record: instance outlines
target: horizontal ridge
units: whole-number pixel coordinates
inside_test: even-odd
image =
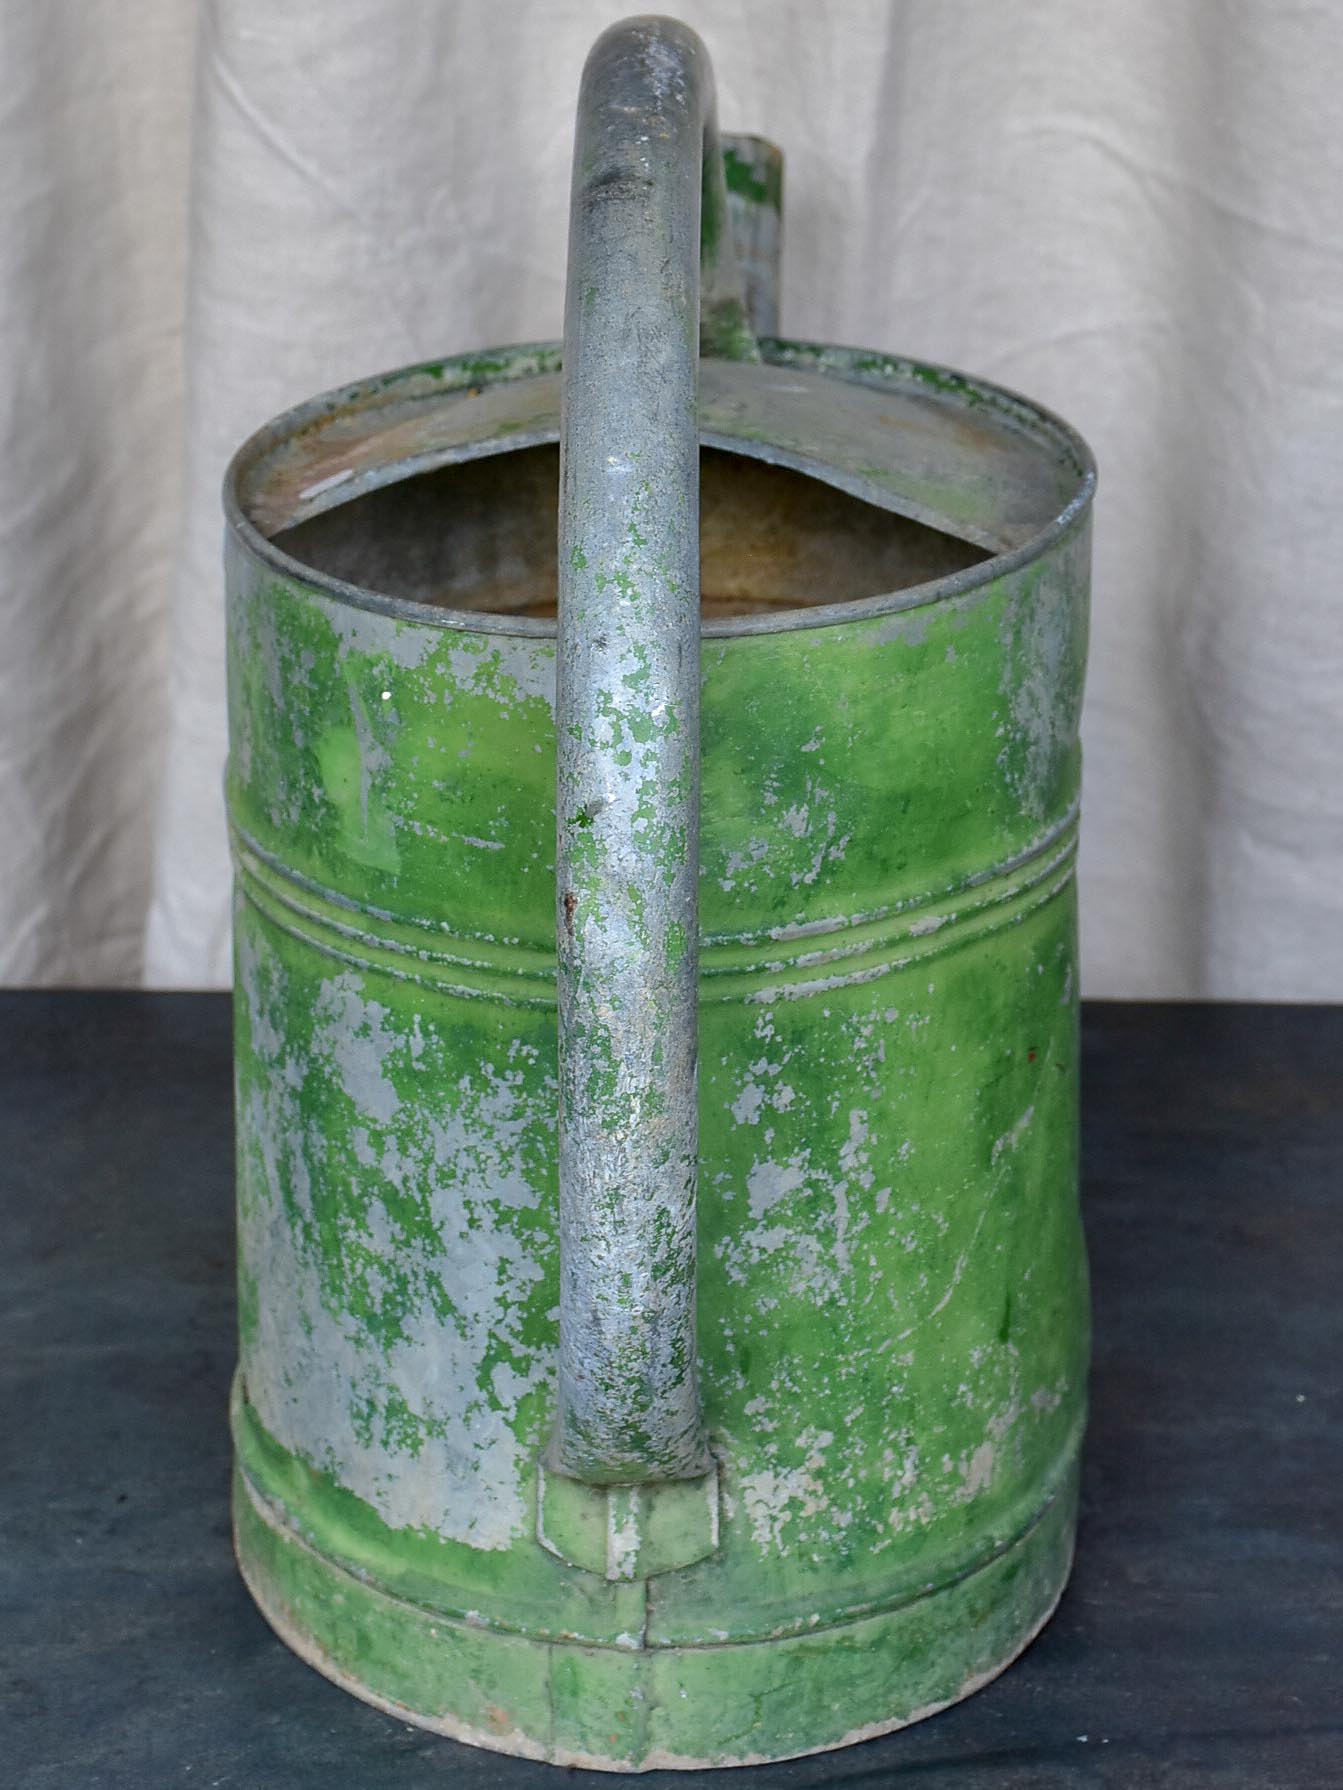
[[[948,890],[895,902],[877,910],[754,934],[705,936],[701,941],[701,1001],[767,1002],[801,998],[869,980],[958,948],[1019,921],[1063,891],[1074,876],[1078,815],[1075,804],[1058,824],[1019,855]],[[240,890],[247,901],[272,925],[337,960],[462,996],[544,1008],[555,1006],[555,954],[515,939],[495,940],[453,932],[443,924],[401,917],[319,885],[270,854],[233,821],[230,837]]]

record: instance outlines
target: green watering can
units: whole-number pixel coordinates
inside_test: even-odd
[[[771,337],[779,157],[754,139],[718,139],[705,49],[677,23],[637,18],[608,30],[589,57],[578,108],[565,343],[475,353],[361,381],[271,422],[239,452],[228,477],[230,816],[236,867],[236,1025],[241,1354],[233,1401],[236,1545],[245,1580],[274,1629],[319,1671],[398,1716],[490,1749],[603,1769],[732,1765],[835,1747],[918,1720],[991,1680],[1048,1620],[1070,1569],[1087,1358],[1087,1284],[1077,1200],[1077,993],[1074,867],[1093,461],[1069,427],[999,387],[897,357]]]

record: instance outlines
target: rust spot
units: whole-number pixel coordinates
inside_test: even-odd
[[[1037,1059],[1037,1051],[1031,1048],[1028,1052],[1028,1061],[1034,1063]]]
[[[497,1734],[505,1734],[511,1731],[513,1725],[507,1714],[498,1706],[491,1705],[486,1708],[485,1714],[488,1727]]]

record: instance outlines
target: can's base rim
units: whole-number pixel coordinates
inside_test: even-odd
[[[1054,1614],[1072,1568],[1076,1485],[1011,1550],[921,1603],[922,1628],[910,1646],[908,1605],[811,1634],[719,1646],[619,1651],[506,1635],[484,1628],[471,1631],[472,1661],[459,1667],[461,1687],[423,1677],[424,1702],[455,1693],[480,1704],[484,1720],[405,1701],[358,1672],[341,1655],[364,1662],[372,1656],[357,1606],[376,1606],[373,1623],[392,1621],[404,1636],[404,1660],[425,1667],[425,1637],[458,1627],[365,1583],[311,1550],[258,1502],[240,1473],[234,1486],[234,1547],[242,1578],[265,1620],[292,1652],[342,1689],[399,1720],[483,1750],[555,1764],[611,1772],[720,1768],[772,1763],[844,1748],[915,1724],[975,1694],[1003,1673],[1036,1639]],[[664,1685],[652,1680],[683,1663],[692,1682],[707,1655],[751,1656],[745,1678],[768,1655],[769,1695],[789,1708],[812,1706],[814,1733],[767,1733],[763,1721],[744,1734],[728,1719],[721,1741],[714,1746],[715,1717],[732,1709],[732,1694],[695,1697],[682,1685],[686,1734],[711,1750],[695,1755],[617,1731],[623,1716],[643,1727],[652,1708],[673,1717]],[[564,1735],[551,1676],[554,1655],[565,1656],[574,1723],[590,1730],[615,1727],[608,1739],[629,1745],[620,1757]],[[523,1679],[532,1681],[533,1722],[511,1720],[504,1706],[510,1688]],[[962,1658],[954,1690],[916,1701],[919,1672],[943,1679],[958,1653]],[[855,1721],[851,1685],[865,1682],[869,1698],[885,1710]],[[940,1647],[928,1648],[928,1605],[944,1607]],[[864,1676],[854,1665],[863,1656],[886,1660],[886,1670]],[[999,1637],[987,1660],[974,1636],[987,1627]],[[488,1659],[497,1653],[499,1701],[492,1699]],[[588,1666],[594,1681],[588,1692],[574,1682]],[[277,1572],[276,1550],[298,1575]],[[848,1724],[838,1731],[825,1730],[837,1715]],[[612,1663],[622,1682],[611,1685]]]

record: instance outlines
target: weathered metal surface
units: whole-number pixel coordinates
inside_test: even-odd
[[[600,1573],[609,1580],[642,1580],[691,1565],[713,1553],[720,1537],[721,1502],[717,1471],[713,1465],[697,1476],[665,1481],[591,1485],[577,1478],[547,1470],[543,1462],[538,1475],[537,1536],[542,1545],[567,1563]]]
[[[866,575],[910,550],[908,579],[857,599],[841,541],[796,606],[706,621],[700,674],[698,1364],[704,1423],[716,1469],[695,1485],[591,1488],[540,1466],[557,1421],[560,1310],[555,806],[557,637],[553,620],[412,600],[418,572],[356,587],[301,553],[323,511],[429,470],[554,442],[556,349],[502,350],[374,380],[279,420],[242,451],[231,474],[229,547],[230,811],[238,872],[236,1009],[241,1357],[234,1404],[238,1554],[258,1602],[297,1651],[362,1696],[433,1728],[528,1756],[621,1769],[787,1757],[901,1725],[967,1693],[1007,1664],[1047,1617],[1068,1573],[1087,1356],[1086,1269],[1076,1206],[1076,959],[1073,872],[1092,470],[1083,444],[1044,413],[987,385],[874,354],[766,342],[761,367],[703,363],[702,436],[749,459],[743,492],[791,467],[865,499],[899,531],[936,516],[987,554],[928,582],[918,532],[859,558]],[[798,505],[796,527],[823,530],[823,512]],[[518,481],[517,528],[534,487]]]
[[[726,180],[728,216],[749,324],[756,337],[777,335],[782,239],[783,155],[776,145],[752,135],[726,134],[721,138]]]
[[[741,301],[712,266],[730,249],[711,75],[702,43],[682,26],[653,19],[611,27],[588,58],[579,97],[570,225],[560,466],[556,843],[560,1300],[554,1469],[598,1485],[700,1478],[712,1467],[699,1406],[695,1321],[699,803],[699,379],[701,235],[711,255],[705,274],[704,345],[756,355]]]
[[[440,468],[431,473],[378,486],[358,499],[318,514],[275,537],[275,544],[310,570],[412,602],[521,618],[556,618],[558,602],[558,446],[542,443]],[[900,592],[965,569],[987,557],[984,550],[852,496],[837,486],[759,458],[705,446],[700,455],[701,614],[707,633],[722,619],[869,599],[873,593]]]
[[[1081,465],[1059,446],[1067,438],[1039,408],[981,380],[893,355],[800,342],[766,341],[763,369],[706,359],[700,371],[700,436],[705,443],[785,465],[990,552],[1007,552],[1034,540],[1074,496]],[[241,503],[268,536],[382,486],[482,455],[559,440],[560,348],[551,342],[400,370],[314,400],[277,436],[263,432],[242,478]]]

